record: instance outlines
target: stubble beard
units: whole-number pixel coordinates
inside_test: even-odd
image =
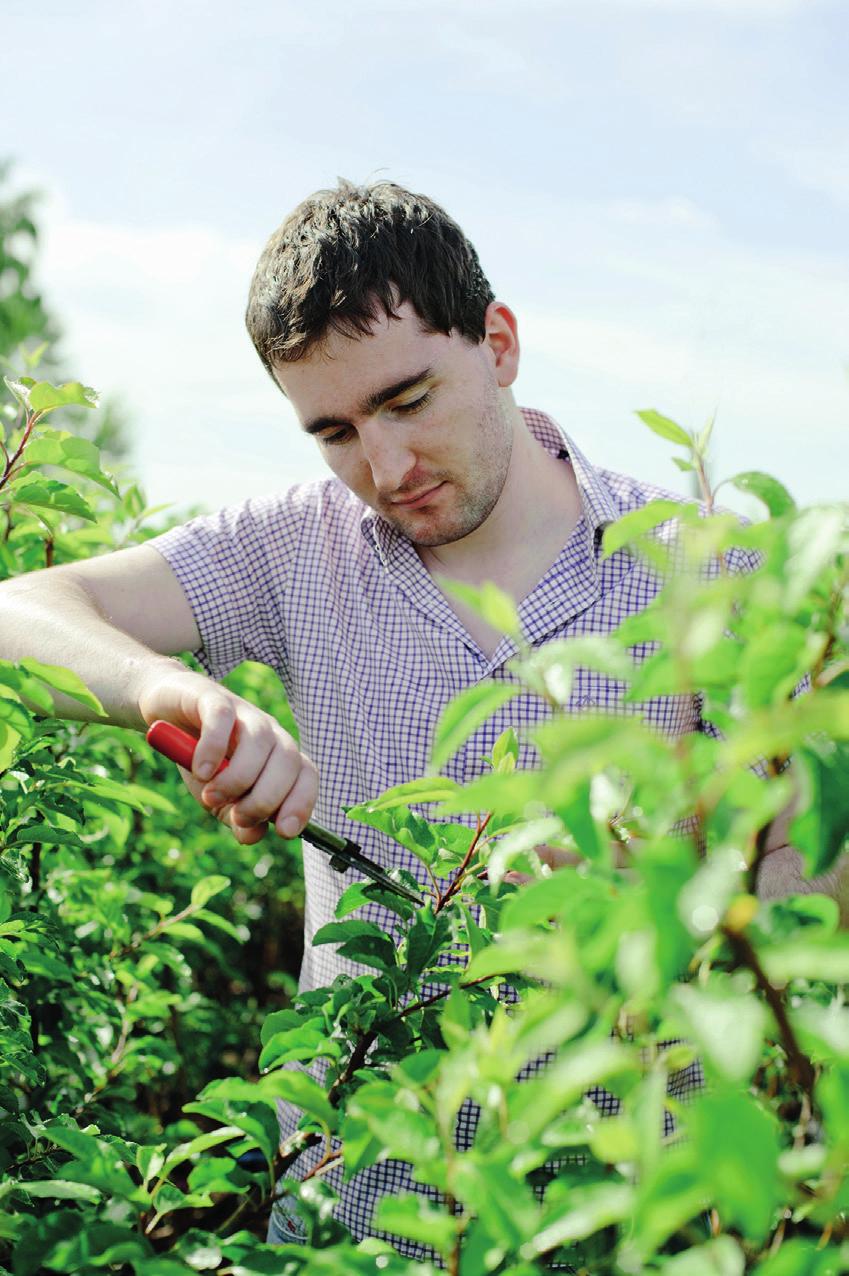
[[[496,387],[494,383],[488,390],[478,428],[478,454],[484,463],[493,467],[461,481],[447,474],[436,480],[449,484],[454,490],[450,494],[455,507],[452,512],[445,512],[441,517],[434,512],[435,525],[429,527],[424,518],[408,517],[403,519],[383,514],[389,522],[417,547],[432,548],[453,543],[468,536],[484,523],[496,506],[505,485],[512,455],[512,431]],[[446,493],[440,493],[436,499],[444,501]]]

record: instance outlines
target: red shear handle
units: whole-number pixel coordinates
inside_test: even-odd
[[[146,734],[146,738],[153,748],[185,769],[191,771],[195,749],[199,740],[188,732],[164,720],[157,720],[151,725]],[[214,774],[217,775],[229,765],[229,759],[225,758],[221,763]]]

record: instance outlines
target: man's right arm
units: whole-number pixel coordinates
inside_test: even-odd
[[[256,842],[264,835],[269,818],[283,836],[293,837],[309,818],[317,791],[317,773],[293,740],[271,716],[171,656],[200,649],[202,642],[191,608],[180,583],[165,558],[150,546],[140,545],[81,562],[29,573],[0,584],[0,651],[6,660],[17,661],[27,657],[73,670],[98,698],[108,714],[105,720],[73,699],[54,692],[56,716],[86,721],[103,721],[141,731],[159,717],[189,730],[199,737],[192,772],[181,772],[195,798],[230,826],[240,843]],[[225,756],[231,758],[228,768],[210,785],[203,769],[214,771]]]
[[[138,706],[142,683],[151,677],[172,675],[186,668],[168,657],[200,648],[201,640],[189,603],[168,563],[155,549],[142,545],[77,563],[21,575],[0,585],[0,649],[5,659],[16,661],[28,657],[72,669],[103,703],[109,723],[142,730],[146,724]],[[68,697],[55,693],[57,716],[85,721],[102,720],[95,712]]]

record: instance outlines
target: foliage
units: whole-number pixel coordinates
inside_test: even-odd
[[[275,876],[278,899],[290,869],[281,851],[226,844],[132,732],[53,720],[49,689],[91,697],[68,671],[0,661],[0,1049],[3,1058],[0,1245],[15,1276],[38,1272],[396,1273],[442,1264],[458,1276],[524,1276],[569,1262],[597,1272],[792,1276],[847,1268],[849,1116],[849,938],[833,901],[814,893],[763,904],[754,894],[769,825],[799,783],[803,795],[790,832],[812,873],[833,868],[849,834],[845,765],[849,740],[846,510],[797,509],[775,481],[749,474],[744,483],[772,508],[767,521],[742,528],[734,516],[650,505],[609,528],[605,548],[645,555],[668,580],[655,603],[610,636],[525,648],[511,602],[487,586],[476,605],[517,640],[512,673],[550,705],[550,720],[533,734],[541,766],[518,772],[516,733],[506,731],[491,754],[490,773],[463,789],[438,776],[438,767],[495,706],[487,686],[451,705],[433,735],[434,773],[348,812],[415,851],[432,884],[421,908],[358,881],[314,942],[336,944],[362,971],[274,1010],[263,1024],[257,1078],[245,1076],[242,952],[262,886]],[[136,487],[119,492],[92,448],[44,423],[67,402],[90,402],[86,388],[17,379],[0,488],[8,523],[1,564],[7,576],[145,538],[143,497]],[[376,1226],[432,1254],[413,1262],[376,1237],[356,1244],[332,1217],[334,1170],[350,1174],[390,1157],[409,1161],[435,1199],[416,1194],[381,1200]],[[701,694],[713,731],[666,739],[641,721],[653,696]],[[565,714],[577,668],[593,668],[628,684],[619,713]],[[270,1248],[260,1240],[262,1220],[277,1192],[295,1195],[308,1243]],[[248,670],[240,692],[284,715],[283,700],[258,670]],[[275,1106],[282,1097],[305,1113],[293,1145],[280,1147]],[[471,1099],[481,1110],[471,1147],[454,1147],[456,1114]],[[398,920],[389,936],[357,914],[368,900],[387,903]],[[535,848],[542,843],[575,853],[580,865],[545,872]],[[285,1174],[304,1146],[321,1157],[302,1185]],[[707,1084],[684,1102],[680,1083],[699,1056]],[[728,568],[739,547],[762,557],[745,577]],[[516,1074],[543,1053],[551,1057],[546,1070],[517,1086]],[[587,1091],[602,1084],[619,1102],[607,1117]],[[209,996],[210,969],[221,973],[226,995]],[[678,437],[698,466],[699,442]],[[519,869],[534,880],[518,887],[506,875]],[[47,460],[64,478],[43,479]]]

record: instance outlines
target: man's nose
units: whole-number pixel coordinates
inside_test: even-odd
[[[416,457],[408,441],[404,440],[397,424],[372,420],[359,427],[359,436],[365,458],[370,468],[375,489],[382,496],[392,496],[402,488],[405,478],[415,467]]]

